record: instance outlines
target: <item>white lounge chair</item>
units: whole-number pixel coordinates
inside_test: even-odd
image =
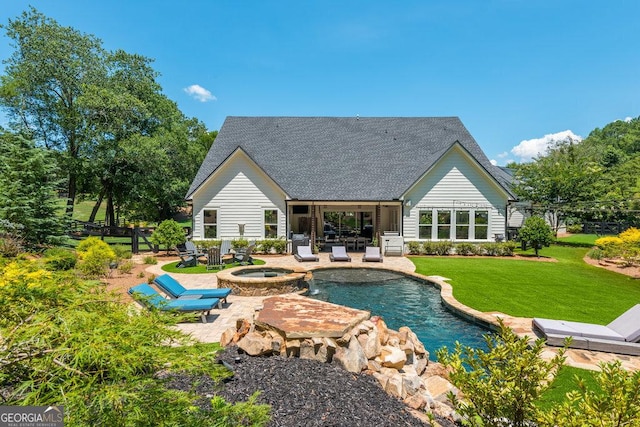
[[[333,246],[332,248],[332,252],[330,255],[330,259],[332,262],[335,261],[345,261],[349,262],[351,261],[351,257],[347,254],[345,246]]]
[[[380,247],[366,247],[365,252],[362,259],[363,262],[383,262],[383,257],[380,251]]]
[[[636,355],[640,355],[640,304],[636,304],[606,326],[594,324],[539,318],[533,318],[533,330],[537,331],[547,339],[547,344],[554,346],[563,346],[565,338],[572,337],[571,347],[599,351]]]
[[[294,256],[296,260],[300,262],[307,261],[317,261],[319,260],[318,256],[314,255],[311,250],[311,246],[310,245],[308,246],[297,246],[297,252]]]

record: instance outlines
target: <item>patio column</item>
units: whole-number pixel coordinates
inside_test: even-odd
[[[315,206],[312,202],[311,211],[311,224],[310,239],[310,243],[312,251],[314,250],[316,237],[316,219],[315,210]]]
[[[380,231],[381,213],[381,209],[380,204],[376,205],[375,219],[375,223],[374,234],[379,246],[381,247],[380,240]]]

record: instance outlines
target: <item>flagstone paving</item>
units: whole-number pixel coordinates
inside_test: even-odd
[[[235,327],[237,321],[244,318],[252,321],[262,308],[265,297],[250,296],[252,297],[239,296],[231,294],[223,309],[212,310],[206,324],[198,322],[178,324],[178,328],[200,342],[218,342],[223,332],[231,327]],[[264,260],[267,267],[303,267],[311,270],[324,267],[369,268],[381,267],[421,277],[425,277],[415,273],[415,266],[407,257],[385,257],[383,263],[364,263],[359,254],[352,254],[352,262],[330,262],[328,253],[319,253],[319,261],[299,263],[293,256],[259,256]],[[532,331],[530,318],[519,318],[499,313],[483,313],[465,306],[461,304],[453,298],[451,287],[446,283],[447,279],[439,276],[426,276],[429,280],[440,286],[444,302],[453,309],[481,320],[486,323],[496,323],[497,316],[502,318],[506,324],[521,336],[536,337]],[[586,369],[598,369],[598,363],[619,360],[627,370],[640,370],[640,357],[606,353],[575,349],[569,349],[566,354],[568,365]],[[217,287],[216,274],[187,274],[172,273],[170,274],[187,288],[192,289]],[[148,266],[147,271],[156,275],[165,274],[161,267],[164,263]],[[543,356],[551,358],[557,349],[553,347],[546,347]]]

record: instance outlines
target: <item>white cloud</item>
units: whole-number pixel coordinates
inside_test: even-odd
[[[634,118],[630,117],[627,117],[623,120],[628,123],[632,121],[631,120]]]
[[[214,101],[218,99],[208,90],[199,85],[195,84],[183,89],[186,93],[195,99],[201,102]]]
[[[571,139],[575,141],[581,141],[582,137],[575,135],[570,129],[552,134],[548,134],[541,138],[537,138],[528,140],[523,140],[511,150],[511,153],[520,158],[520,162],[526,162],[530,161],[535,157],[539,155],[544,155],[551,144],[556,141],[561,141]]]
[[[491,159],[490,162],[492,165],[496,166],[498,163],[495,159]]]

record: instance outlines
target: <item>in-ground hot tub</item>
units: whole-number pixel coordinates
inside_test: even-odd
[[[262,266],[246,266],[222,271],[217,274],[218,287],[222,287],[231,288],[234,295],[249,296],[260,296],[275,295],[296,292],[306,292],[308,288],[308,283],[307,270],[294,267],[289,269],[281,268],[273,268]]]

